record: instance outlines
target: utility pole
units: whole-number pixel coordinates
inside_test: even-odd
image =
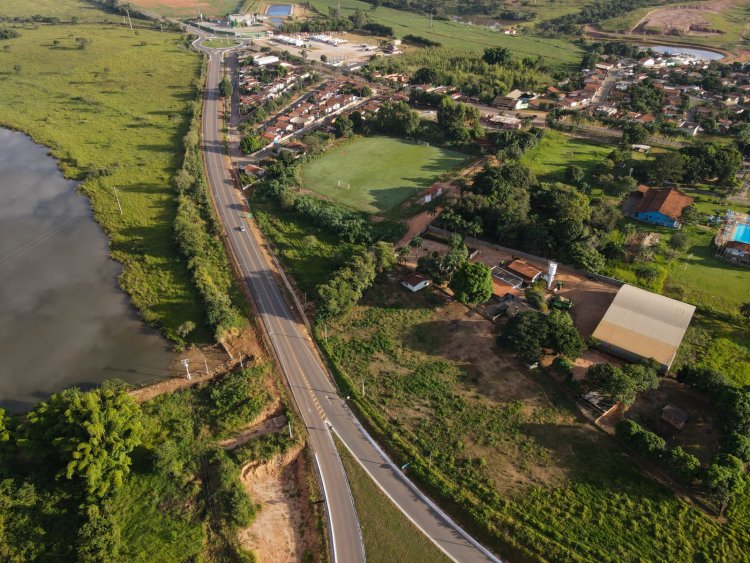
[[[123,212],[119,198],[116,187],[114,185],[113,187],[114,195],[115,195],[119,210],[121,215],[123,215]]]
[[[183,359],[182,361],[181,359],[181,364],[185,367],[187,380],[190,381],[191,379],[191,375],[189,371],[189,359]]]
[[[288,419],[288,425],[289,437],[291,438],[293,437],[291,425],[290,421]]]
[[[209,376],[210,374],[205,353],[203,353],[205,367],[206,371],[206,375]]]
[[[365,397],[365,387],[364,380],[363,378],[361,383],[362,387],[362,396]]]
[[[129,14],[129,10],[126,4],[126,8],[125,6],[128,22],[131,30],[133,30],[132,22]]]

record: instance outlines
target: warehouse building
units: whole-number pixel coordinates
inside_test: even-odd
[[[600,348],[615,355],[634,362],[649,358],[655,359],[661,366],[661,371],[665,373],[669,370],[695,311],[694,306],[629,285],[623,285],[591,337],[597,340]]]

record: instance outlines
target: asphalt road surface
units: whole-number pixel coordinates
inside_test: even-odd
[[[308,432],[326,504],[332,557],[334,563],[356,563],[365,561],[363,541],[347,478],[328,427],[333,430],[380,488],[422,532],[452,559],[461,563],[499,561],[460,528],[413,485],[391,461],[359,424],[325,372],[303,325],[296,320],[252,229],[240,230],[247,220],[243,195],[235,188],[223,149],[218,87],[221,76],[221,53],[215,50],[202,49],[197,41],[196,47],[210,53],[203,111],[203,140],[204,156],[210,188],[231,249],[243,280],[249,285],[257,308]]]

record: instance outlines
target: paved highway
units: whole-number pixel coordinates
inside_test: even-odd
[[[269,337],[308,433],[326,503],[332,558],[335,563],[358,563],[366,559],[358,520],[345,473],[328,428],[333,430],[380,488],[441,550],[454,560],[462,563],[500,561],[460,528],[413,485],[390,460],[360,425],[336,390],[321,364],[304,326],[296,320],[274,275],[269,258],[251,225],[246,225],[244,197],[235,187],[229,172],[229,163],[224,154],[221,129],[218,86],[221,76],[221,52],[200,47],[200,39],[195,46],[208,53],[209,60],[203,112],[203,139],[204,157],[210,188],[234,258],[244,282],[249,286],[264,327]],[[240,231],[241,226],[251,227]]]

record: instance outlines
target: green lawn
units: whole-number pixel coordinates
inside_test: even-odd
[[[34,140],[49,147],[67,176],[75,178],[91,177],[82,184],[82,191],[90,197],[95,216],[109,237],[112,257],[125,265],[119,281],[145,320],[171,333],[182,323],[191,319],[199,328],[194,337],[208,340],[202,304],[185,264],[175,248],[173,230],[177,202],[171,178],[182,162],[182,139],[186,132],[188,105],[196,98],[195,81],[199,74],[202,57],[186,48],[179,34],[96,24],[42,25],[19,28],[21,37],[1,42],[0,71],[4,87],[0,88],[0,124],[29,133]],[[117,187],[124,212],[121,216],[112,190]],[[85,49],[77,49],[76,37],[90,40]]]
[[[443,173],[459,166],[466,160],[467,155],[433,146],[422,145],[404,140],[386,137],[365,137],[353,139],[331,149],[321,156],[302,167],[301,174],[304,188],[362,211],[373,213],[388,211],[418,191],[426,188]],[[339,180],[342,184],[348,184],[350,188],[338,187]]]
[[[327,14],[329,8],[337,8],[340,4],[343,16],[348,16],[358,8],[364,10],[375,21],[392,27],[397,37],[402,37],[407,34],[420,35],[439,42],[448,47],[481,54],[485,48],[499,46],[508,48],[517,58],[542,56],[548,65],[560,67],[566,67],[579,64],[583,51],[565,39],[553,39],[522,35],[508,36],[488,28],[449,21],[430,20],[428,17],[411,12],[382,7],[378,7],[375,11],[371,11],[372,4],[357,0],[317,0],[311,0],[312,5],[323,14]]]
[[[367,559],[370,563],[414,562],[447,563],[451,560],[404,516],[402,512],[385,496],[339,440],[335,439],[350,485],[363,536]]]
[[[604,162],[607,156],[614,150],[616,146],[573,137],[551,129],[547,129],[538,145],[525,153],[521,162],[535,173],[539,180],[545,182],[565,182],[565,171],[567,167],[573,165],[578,166],[586,172],[586,181],[594,185],[592,175],[595,169]]]
[[[215,39],[210,39],[203,42],[202,45],[209,48],[225,48],[232,47],[238,45],[238,43],[235,39],[229,38],[213,38]]]

